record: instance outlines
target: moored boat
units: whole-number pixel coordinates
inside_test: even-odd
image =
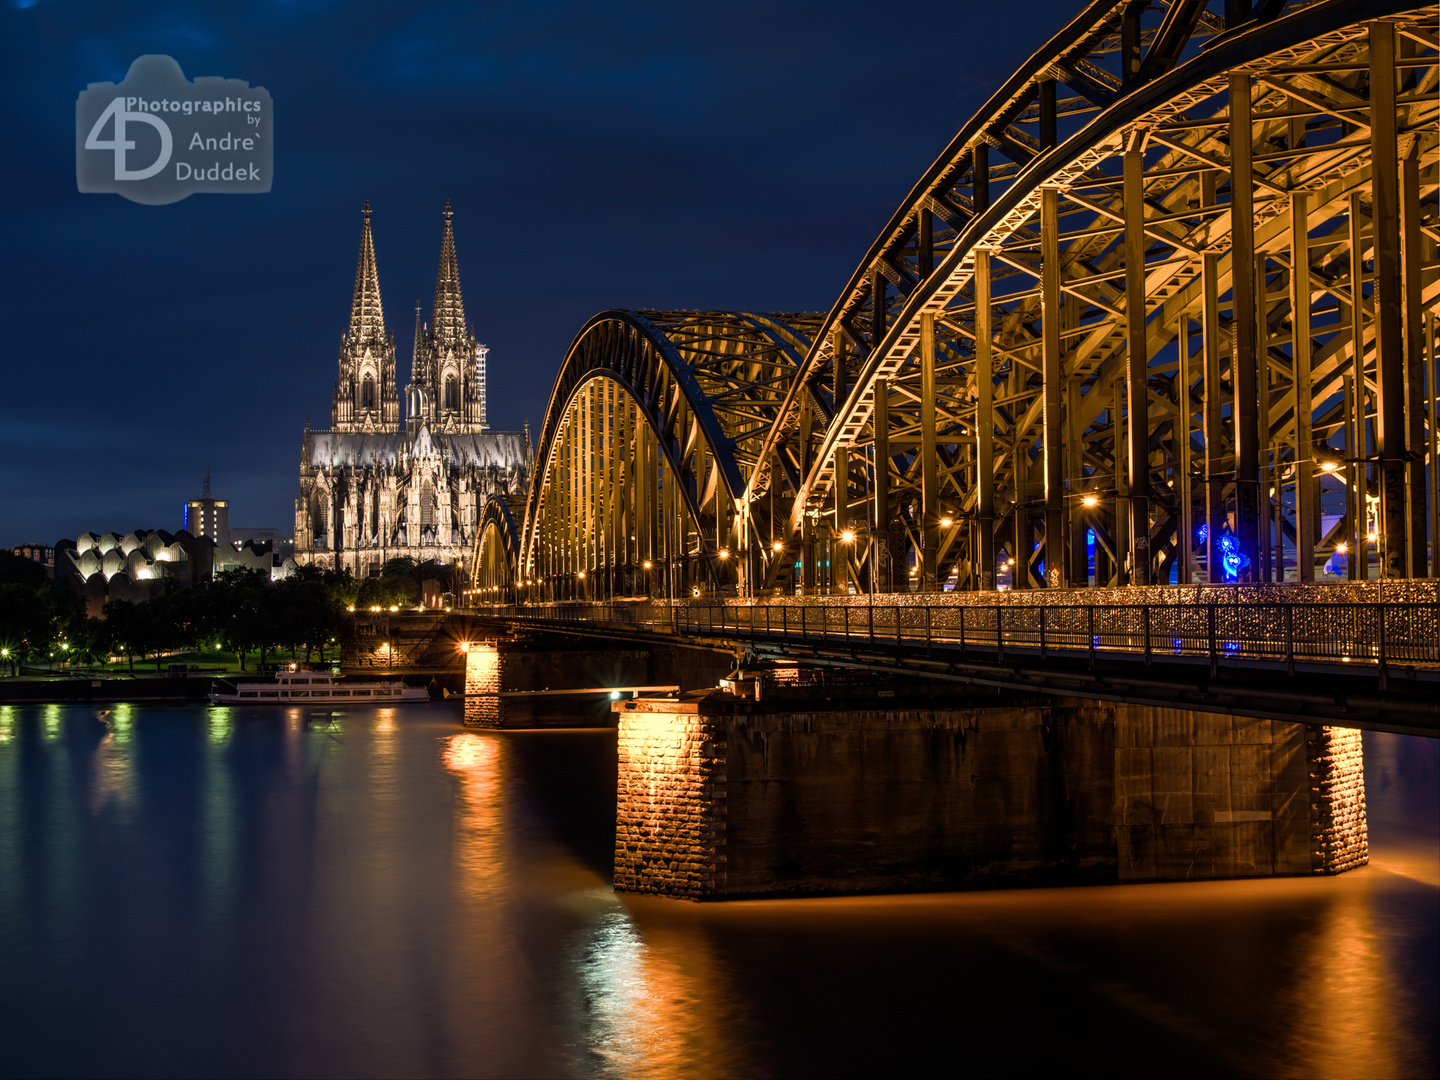
[[[428,691],[422,687],[411,687],[398,680],[379,682],[352,681],[344,682],[327,673],[303,670],[281,672],[272,677],[252,680],[216,679],[206,697],[214,704],[238,704],[249,705],[272,704],[295,705],[357,704],[379,704],[429,701]]]

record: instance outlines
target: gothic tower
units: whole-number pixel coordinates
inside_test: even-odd
[[[386,332],[370,220],[371,210],[367,199],[363,210],[364,222],[348,331],[342,338],[337,378],[332,401],[332,430],[339,432],[399,431],[400,424],[393,336]]]
[[[431,325],[421,326],[417,309],[416,343],[410,385],[407,389],[407,428],[416,428],[424,421],[433,431],[448,433],[478,433],[487,429],[485,406],[485,346],[478,343],[466,324],[451,217],[453,213],[447,200],[444,212],[445,221]]]

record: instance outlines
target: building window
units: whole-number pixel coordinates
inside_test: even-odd
[[[312,512],[313,534],[317,537],[321,537],[327,532],[328,522],[328,509],[323,492],[316,492],[312,499]]]
[[[372,409],[375,407],[375,386],[373,378],[367,374],[364,378],[362,385],[361,403],[363,408]]]
[[[456,380],[453,376],[446,379],[444,391],[444,408],[453,410],[458,408],[458,393]]]

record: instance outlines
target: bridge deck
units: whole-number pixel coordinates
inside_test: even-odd
[[[1271,603],[977,604],[929,603],[908,597],[855,604],[726,601],[573,603],[492,607],[478,610],[512,623],[640,639],[679,639],[772,657],[879,670],[905,670],[933,677],[1111,699],[1180,705],[1239,714],[1433,735],[1440,734],[1440,604],[1431,602],[1355,603],[1280,601]]]

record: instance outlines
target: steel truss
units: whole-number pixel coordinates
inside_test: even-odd
[[[525,521],[520,578],[558,581],[548,595],[581,595],[579,572],[709,556],[709,574],[663,582],[669,596],[704,583],[809,592],[993,589],[1004,576],[1017,588],[1222,580],[1227,558],[1235,580],[1313,579],[1318,558],[1344,549],[1349,576],[1367,576],[1373,547],[1380,575],[1424,577],[1437,567],[1435,308],[1440,297],[1437,126],[1437,8],[1354,1],[1229,3],[1223,18],[1202,3],[1097,1],[1038,51],[963,128],[895,213],[826,317],[782,317],[795,330],[783,346],[743,315],[605,313],[581,331],[555,387]],[[1321,534],[1320,493],[1344,489],[1347,513]],[[635,470],[658,479],[630,518]],[[630,574],[623,588],[662,591]]]
[[[656,592],[675,597],[741,582],[737,506],[758,460],[757,456],[807,350],[820,315],[610,311],[592,318],[571,346],[555,385],[540,436],[534,479],[506,581],[500,527],[480,536],[475,553],[475,587],[492,592],[514,587],[535,600]]]

